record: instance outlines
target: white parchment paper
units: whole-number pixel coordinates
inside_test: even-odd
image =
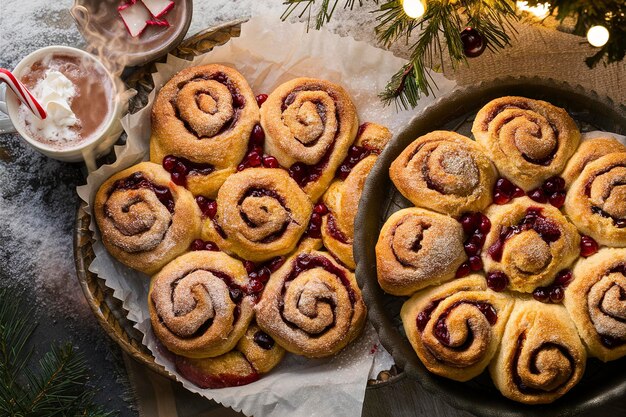
[[[176,73],[186,67],[210,63],[220,63],[233,66],[243,74],[256,94],[269,93],[280,84],[295,77],[306,76],[321,78],[341,84],[351,95],[357,107],[360,120],[381,123],[397,133],[418,113],[434,101],[434,97],[423,97],[417,109],[398,112],[394,106],[384,107],[377,96],[388,80],[405,62],[391,53],[347,37],[341,37],[324,30],[307,32],[305,23],[283,23],[274,17],[254,17],[242,26],[241,36],[197,58],[192,62],[168,56],[166,63],[156,64],[158,72],[153,75],[155,90],[150,94],[147,106],[138,112],[123,119],[123,126],[128,136],[126,145],[115,149],[117,158],[114,164],[102,167],[88,176],[87,185],[78,187],[78,195],[90,205],[101,184],[113,174],[149,158],[150,114],[156,93]],[[364,335],[339,354],[331,358],[316,361],[289,354],[277,368],[257,382],[241,387],[207,390],[200,389],[177,374],[172,364],[158,352],[150,324],[147,300],[149,278],[118,263],[104,248],[92,219],[91,229],[95,232],[94,252],[96,256],[89,269],[99,275],[114,292],[114,296],[122,301],[130,319],[145,336],[143,342],[150,348],[156,359],[188,389],[249,415],[282,417],[317,416],[360,416],[368,377],[375,377],[380,370],[389,369],[393,363],[391,357],[381,346],[373,328],[368,323]],[[445,95],[457,85],[439,74],[433,73],[438,89],[437,96]]]

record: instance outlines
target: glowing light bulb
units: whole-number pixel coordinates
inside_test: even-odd
[[[587,39],[590,44],[595,47],[601,47],[605,45],[609,40],[610,34],[607,28],[601,25],[597,25],[590,28],[587,33]]]
[[[425,12],[425,7],[424,3],[420,0],[403,0],[403,9],[406,15],[411,18],[415,19],[419,18],[423,16]]]
[[[517,1],[516,5],[519,10],[529,12],[538,18],[543,19],[547,17],[550,13],[550,3],[546,2],[547,3],[540,3],[535,6],[528,6],[528,1]]]

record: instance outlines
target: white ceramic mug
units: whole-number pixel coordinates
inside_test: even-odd
[[[92,134],[90,138],[77,144],[60,148],[51,146],[34,139],[18,116],[18,111],[20,103],[16,95],[8,88],[5,94],[5,102],[0,101],[0,111],[8,115],[8,119],[0,120],[0,133],[18,132],[23,139],[32,147],[46,156],[63,161],[72,162],[85,161],[89,169],[93,169],[95,165],[95,159],[105,154],[119,137],[123,130],[120,122],[124,106],[119,100],[119,96],[114,78],[105,66],[92,55],[82,50],[65,46],[49,46],[33,52],[21,60],[12,72],[19,79],[30,69],[33,64],[47,56],[60,53],[65,55],[76,56],[82,59],[89,60],[109,77],[113,90],[111,94],[111,110],[106,121],[101,125],[100,129]]]

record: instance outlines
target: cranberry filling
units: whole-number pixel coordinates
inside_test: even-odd
[[[329,212],[327,207],[322,203],[318,203],[314,206],[313,213],[311,216],[308,228],[307,233],[309,237],[317,239],[321,238],[322,217]]]
[[[271,350],[276,342],[269,335],[264,332],[259,330],[254,334],[253,339],[256,344],[260,347],[265,350]]]
[[[198,205],[201,210],[203,216],[208,217],[211,219],[214,219],[217,213],[217,201],[209,199],[203,196],[197,196],[196,201]]]
[[[329,212],[327,219],[327,230],[330,235],[336,240],[342,243],[347,244],[349,243],[349,239],[345,235],[339,228],[336,222],[336,220],[333,214]]]
[[[265,284],[269,281],[271,274],[280,268],[284,263],[286,259],[282,255],[271,259],[262,264],[258,265],[251,261],[245,261],[243,262],[251,282],[250,287],[254,293],[260,293],[264,288]]]
[[[513,359],[511,362],[511,366],[510,371],[514,381],[518,389],[521,393],[529,395],[553,392],[561,388],[564,383],[549,390],[539,389],[530,387],[523,383],[522,379],[517,369],[523,346],[526,337],[525,333],[521,333],[518,337]],[[530,372],[536,375],[540,373],[536,363],[538,355],[542,350],[552,349],[556,349],[569,361],[570,367],[570,376],[574,368],[574,359],[566,348],[555,343],[549,342],[545,342],[537,348],[533,350],[530,356],[529,363]]]
[[[530,191],[528,195],[534,201],[544,204],[548,202],[552,205],[560,209],[564,204],[566,196],[565,187],[565,180],[559,176],[554,176],[545,181],[542,186]]]
[[[426,308],[419,313],[416,318],[416,324],[419,331],[423,332],[431,317],[432,313],[437,307],[443,299],[434,300],[426,306]]]
[[[167,209],[171,213],[173,213],[175,208],[175,202],[169,187],[161,186],[155,184],[146,178],[144,176],[142,172],[136,172],[126,178],[118,180],[114,183],[112,188],[108,194],[120,189],[123,190],[134,189],[132,190],[143,188],[149,189],[154,192],[159,200]]]
[[[494,261],[501,262],[505,244],[508,239],[515,235],[528,230],[535,230],[547,244],[557,241],[561,236],[561,232],[558,226],[549,219],[541,214],[542,209],[538,207],[529,207],[526,211],[525,217],[516,225],[502,228],[498,239],[488,250],[489,254]]]
[[[268,96],[267,94],[260,94],[255,97],[257,104],[259,107],[267,100]]]
[[[180,356],[176,356],[175,366],[178,372],[187,379],[202,389],[212,388],[212,389],[245,385],[256,381],[261,377],[255,370],[246,375],[240,375],[223,373],[213,374],[207,373],[190,362],[190,360]]]
[[[201,239],[196,239],[191,243],[190,247],[190,251],[199,251],[203,250],[214,251],[219,251],[219,248],[216,243],[210,241],[206,241],[206,242]]]
[[[164,169],[171,174],[171,178],[174,183],[178,185],[185,186],[187,185],[187,177],[190,175],[208,175],[215,171],[214,165],[196,163],[182,157],[178,157],[171,155],[167,155],[162,162]]]
[[[566,269],[559,272],[551,285],[537,288],[533,291],[533,297],[538,301],[546,303],[550,302],[555,303],[559,303],[563,300],[565,289],[568,286],[572,279],[572,272]]]
[[[600,208],[595,206],[592,206],[591,211],[595,214],[599,215],[605,218],[609,218],[613,220],[613,224],[618,228],[626,228],[626,219],[617,218],[612,216],[611,215]]]
[[[505,178],[501,178],[496,181],[493,192],[493,199],[495,204],[501,205],[505,204],[509,202],[515,198],[524,196],[525,194],[523,190],[515,185]]]
[[[483,263],[480,254],[487,234],[491,228],[491,223],[488,217],[478,212],[469,212],[463,214],[459,221],[464,229],[465,234],[469,236],[464,243],[464,247],[465,251],[468,256],[468,261],[464,262],[457,270],[455,277],[460,278],[469,275],[472,271],[476,272],[483,268]]]
[[[434,326],[434,332],[435,336],[444,346],[460,350],[464,350],[473,342],[473,332],[468,328],[468,337],[463,345],[456,347],[450,346],[450,337],[448,328],[445,321],[450,312],[459,305],[466,304],[472,305],[478,308],[492,326],[497,322],[497,312],[493,306],[490,303],[484,302],[458,301],[447,308],[440,316]]]
[[[589,236],[584,235],[581,237],[580,254],[581,256],[586,258],[598,252],[599,248],[598,243],[594,239]]]
[[[322,175],[323,171],[329,160],[334,147],[334,141],[319,162],[314,165],[308,165],[302,162],[295,162],[288,170],[289,175],[297,182],[300,187],[304,187],[309,183],[318,180]]]
[[[336,172],[336,177],[340,178],[341,180],[345,180],[356,165],[368,156],[374,154],[378,154],[379,152],[375,150],[360,146],[352,145],[349,150],[348,154],[339,167]]]
[[[508,284],[509,280],[506,274],[500,271],[494,271],[488,273],[486,278],[487,282],[487,286],[494,291],[499,292],[504,290]]]

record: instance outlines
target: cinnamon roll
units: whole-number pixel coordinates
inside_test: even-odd
[[[152,162],[163,164],[167,171],[171,172],[173,181],[180,185],[186,185],[193,194],[214,197],[218,189],[229,175],[235,172],[237,166],[246,154],[249,138],[255,125],[259,122],[259,110],[253,93],[243,76],[234,69],[223,65],[212,64],[187,68],[175,75],[158,93],[152,111],[152,134],[150,142],[150,158]]]
[[[455,132],[441,131],[434,131],[417,139],[403,151],[390,167],[390,177],[400,192],[416,206],[430,209],[456,217],[467,211],[482,211],[492,202],[492,190],[497,178],[497,171],[479,144]]]
[[[152,280],[149,295],[149,307],[152,325],[155,334],[168,349],[176,354],[192,358],[202,358],[219,356],[233,349],[244,334],[253,317],[255,300],[257,295],[242,262],[231,257],[224,253],[203,250],[190,252],[177,258],[165,266]]]
[[[161,166],[148,162],[144,162],[115,174],[102,184],[95,197],[93,212],[102,237],[102,241],[109,253],[125,265],[150,275],[156,272],[172,259],[186,251],[193,239],[198,235],[201,225],[200,212],[191,193],[185,189],[172,183],[167,172]]]
[[[577,327],[578,331],[586,345],[590,355],[598,358],[603,361],[615,360],[626,355],[626,249],[622,248],[618,249],[605,248],[589,258],[580,260],[573,271],[573,280],[567,288],[565,292],[564,304]]]
[[[337,353],[360,334],[366,319],[366,308],[353,273],[334,260],[328,253],[308,249],[296,253],[277,271],[272,274],[259,302],[255,309],[259,326],[288,351],[309,357],[326,357]]]
[[[572,184],[565,200],[565,212],[582,233],[590,236],[602,245],[622,247],[626,247],[626,153],[614,153],[602,157],[586,166],[580,175]]]
[[[564,179],[568,188],[581,173],[588,164],[606,155],[614,153],[626,152],[626,147],[616,139],[612,137],[596,138],[583,141],[575,153],[569,161],[564,171],[561,175]]]
[[[314,202],[322,195],[332,181],[336,170],[347,155],[348,149],[357,135],[358,123],[356,110],[347,92],[340,86],[327,81],[310,78],[297,78],[283,84],[271,93],[261,108],[261,124],[266,134],[265,149],[267,154],[275,156],[281,165],[289,168],[290,174],[311,198]]]
[[[284,349],[279,345],[268,335],[259,328],[256,324],[252,323],[234,349],[222,355],[212,358],[198,358],[194,359],[176,355],[175,365],[178,372],[185,378],[201,388],[219,388],[246,385],[258,380],[260,376],[267,373],[280,363],[285,353]]]
[[[529,404],[541,404],[550,403],[562,396],[580,381],[583,375],[586,363],[586,354],[585,349],[577,333],[576,328],[563,306],[554,304],[545,304],[532,300],[517,300],[511,313],[503,336],[501,346],[490,366],[490,373],[494,383],[504,396],[513,400]]]
[[[407,208],[394,213],[383,225],[376,247],[377,272],[379,285],[387,292],[394,295],[410,295],[423,288],[453,279],[458,268],[467,259],[463,244],[464,236],[461,224],[452,218],[444,215],[417,208]]]
[[[466,381],[482,373],[496,352],[511,310],[515,301],[510,297],[487,290],[485,278],[479,275],[472,275],[465,278],[453,281],[415,294],[402,306],[401,315],[405,332],[419,358],[429,371],[441,376],[459,381]]]
[[[323,197],[325,207],[321,232],[324,245],[331,253],[345,265],[354,270],[356,266],[353,255],[354,223],[366,178],[374,165],[378,156],[392,136],[390,131],[385,127],[372,123],[366,123],[361,126],[355,143],[350,149],[348,155],[337,171],[337,178],[330,186]]]
[[[204,240],[216,242],[219,248],[225,251],[254,262],[265,261],[280,255],[285,255],[293,251],[306,229],[312,213],[312,203],[308,197],[284,170],[267,168],[248,168],[229,177],[219,191],[216,202],[216,210],[205,219],[202,233]]]
[[[552,283],[559,272],[569,267],[579,254],[580,248],[580,236],[574,226],[553,206],[534,202],[527,197],[522,197],[507,205],[490,207],[486,213],[492,224],[491,230],[486,237],[482,258],[488,280],[499,278],[503,275],[507,278],[510,289],[522,292],[532,292],[535,288]]]
[[[479,111],[473,124],[472,131],[476,139],[488,152],[502,175],[526,191],[539,187],[547,179],[559,174],[578,146],[581,136],[576,124],[566,111],[547,102],[520,97],[503,97],[491,101]]]

